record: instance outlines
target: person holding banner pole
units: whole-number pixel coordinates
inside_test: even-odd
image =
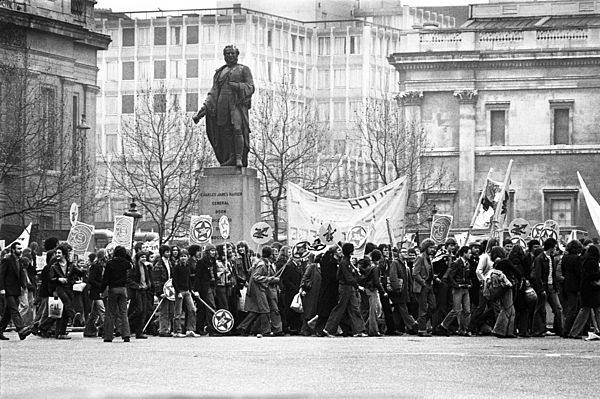
[[[432,336],[427,330],[427,319],[431,317],[432,313],[436,306],[436,301],[432,286],[433,280],[434,279],[431,258],[435,253],[435,243],[432,239],[428,238],[421,243],[421,254],[418,256],[413,268],[413,276],[414,280],[413,289],[417,297],[417,301],[419,306],[418,329],[419,336],[428,337]]]
[[[197,296],[213,308],[216,308],[215,301],[216,278],[217,270],[216,259],[217,253],[216,248],[212,243],[205,246],[203,257],[196,263],[195,280],[195,290],[198,294]],[[198,305],[196,333],[204,334],[204,326],[210,335],[218,335],[212,324],[212,315],[203,304]]]

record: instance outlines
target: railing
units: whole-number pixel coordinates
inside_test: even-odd
[[[431,33],[420,33],[420,43],[458,43],[462,42],[462,36],[461,32],[435,32]]]
[[[550,40],[554,41],[559,40],[588,40],[588,33],[587,29],[583,28],[573,28],[571,29],[560,29],[538,30],[536,33],[536,40]]]
[[[497,31],[485,32],[486,31],[478,33],[479,42],[510,42],[523,41],[524,38],[523,31]]]

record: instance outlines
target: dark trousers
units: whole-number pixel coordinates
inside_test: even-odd
[[[423,286],[420,293],[417,294],[417,300],[419,308],[418,321],[418,327],[420,332],[425,332],[427,329],[427,319],[431,317],[433,310],[436,306],[436,300],[431,286]],[[434,327],[433,322],[431,327]]]
[[[446,283],[442,282],[434,288],[434,292],[436,299],[436,305],[432,315],[432,326],[435,328],[441,324],[446,316],[450,310],[450,304],[452,304],[452,292],[451,288]]]
[[[59,297],[63,304],[63,310],[62,317],[58,320],[57,324],[56,335],[65,335],[69,319],[75,317],[75,311],[73,307],[73,293],[72,289],[59,286],[56,289],[56,293],[58,297]],[[41,323],[39,327],[40,331],[47,332],[56,319],[48,318]]]
[[[248,312],[247,316],[244,319],[239,325],[239,329],[245,333],[249,333],[253,331],[249,330],[254,326],[253,330],[257,331],[261,334],[268,334],[271,332],[271,328],[268,314],[251,312]]]
[[[384,315],[386,327],[386,333],[390,334],[396,331],[399,327],[394,320],[392,306],[390,303],[390,298],[384,296],[379,293],[379,296],[382,307],[382,310]]]
[[[4,309],[2,313],[2,317],[0,320],[0,333],[3,333],[11,319],[17,331],[21,330],[24,326],[23,320],[19,312],[18,313],[19,297],[17,296],[8,295],[4,296],[0,296],[4,298]]]
[[[130,337],[130,331],[127,313],[127,291],[125,287],[117,287],[115,288],[109,288],[108,292],[107,309],[104,325],[104,340],[112,340],[114,327],[116,320],[120,324],[118,329],[124,339]]]
[[[325,330],[331,334],[336,334],[339,325],[346,312],[352,326],[352,333],[355,334],[366,331],[361,315],[359,307],[360,305],[360,298],[356,290],[353,286],[345,285],[339,285],[338,292],[338,302],[332,311],[325,326]]]
[[[481,287],[479,292],[479,298],[478,302],[479,304],[472,313],[469,330],[476,332],[485,324],[489,322],[491,328],[495,323],[495,314],[498,312],[495,312],[495,306],[497,307],[499,312],[499,307],[492,302],[487,299],[483,294]]]
[[[212,324],[212,318],[213,314],[211,310],[209,310],[205,304],[198,300],[197,302],[196,325],[196,332],[203,333],[205,326],[208,333],[217,333]],[[199,294],[201,299],[209,306],[216,310],[215,297],[215,289],[209,286],[201,286],[199,289]]]
[[[579,300],[579,296],[577,292],[571,292],[565,291],[563,295],[564,311],[564,321],[563,336],[568,336],[569,332],[570,332],[578,313],[580,305]]]
[[[146,291],[144,290],[132,289],[128,289],[128,294],[130,301],[128,311],[128,318],[131,331],[137,335],[142,335],[143,331],[142,331],[145,323],[147,310]]]
[[[546,301],[550,304],[554,316],[553,329],[555,334],[562,335],[563,330],[562,309],[558,295],[553,285],[547,285],[547,291],[543,294],[538,292],[538,300],[535,306],[533,324],[533,331],[534,335],[539,335],[544,333],[547,331],[546,322]]]

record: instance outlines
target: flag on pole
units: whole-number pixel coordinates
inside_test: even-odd
[[[511,172],[512,168],[513,160],[511,159],[507,168],[504,180],[501,187],[501,191],[495,195],[496,208],[491,222],[490,237],[502,238],[502,232],[504,228],[504,224],[507,213],[507,205],[509,197],[508,191],[509,189]]]
[[[600,205],[594,198],[588,189],[582,177],[578,171],[577,174],[587,206],[591,217],[598,234],[600,234]]]
[[[480,206],[478,206],[476,218],[474,218],[473,229],[478,230],[489,230],[497,207],[498,207],[502,193],[502,182],[497,182],[487,177],[485,186],[482,194]],[[508,196],[506,195],[504,200],[501,205],[503,209],[503,213],[506,213],[507,202]]]
[[[8,245],[7,247],[10,247],[13,243],[17,242],[21,242],[22,248],[24,248],[28,247],[30,239],[32,224],[33,223],[30,223],[19,237]]]

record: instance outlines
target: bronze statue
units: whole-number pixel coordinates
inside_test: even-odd
[[[255,90],[252,75],[248,66],[238,64],[239,49],[232,45],[224,47],[223,53],[226,64],[218,69],[214,75],[212,88],[203,105],[193,119],[196,124],[205,116],[207,134],[217,159],[221,166],[228,166],[247,167],[248,163],[249,141],[249,118],[248,111],[251,106],[251,97]]]

